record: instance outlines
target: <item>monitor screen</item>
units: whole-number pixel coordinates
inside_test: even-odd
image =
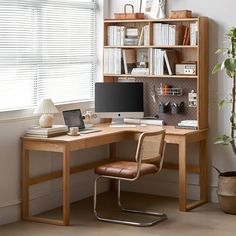
[[[95,83],[95,111],[100,117],[107,118],[121,118],[130,117],[139,118],[143,117],[144,108],[143,105],[143,83],[139,82],[126,82],[122,83]]]

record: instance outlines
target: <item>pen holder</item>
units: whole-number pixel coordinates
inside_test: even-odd
[[[170,109],[170,103],[169,102],[167,103],[163,104],[165,103],[160,103],[159,106],[159,112],[162,113],[168,113]]]
[[[179,103],[181,104],[174,103],[171,108],[171,114],[180,114],[184,112],[184,102]]]

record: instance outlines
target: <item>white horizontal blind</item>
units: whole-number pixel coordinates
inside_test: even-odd
[[[96,25],[96,4],[95,0],[22,0],[0,0],[0,111],[24,108],[36,105],[42,98],[49,97],[56,103],[66,103],[74,101],[89,100],[93,99],[93,88],[96,70],[96,39],[95,35]]]

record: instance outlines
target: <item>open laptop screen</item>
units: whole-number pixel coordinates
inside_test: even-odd
[[[85,127],[81,111],[80,109],[77,109],[73,110],[63,111],[63,115],[65,123],[68,127],[79,127],[79,129],[84,129]]]

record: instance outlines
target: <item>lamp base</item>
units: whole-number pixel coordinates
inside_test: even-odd
[[[40,127],[43,128],[51,128],[53,124],[54,118],[52,114],[43,114],[40,116],[39,123]]]

